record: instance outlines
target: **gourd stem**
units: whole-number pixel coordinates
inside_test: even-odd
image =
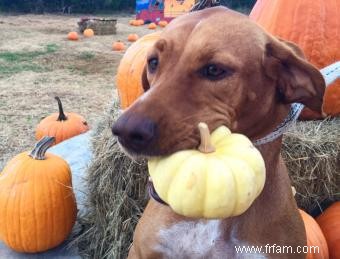
[[[199,151],[203,153],[211,153],[215,151],[215,147],[211,144],[211,136],[207,124],[200,122],[198,125],[199,133],[200,131],[201,142],[200,146],[198,148]]]
[[[52,146],[55,140],[55,138],[53,137],[45,136],[36,143],[33,149],[30,153],[29,156],[36,160],[45,160],[45,154],[48,148]]]
[[[57,100],[59,109],[59,115],[57,121],[63,121],[67,120],[67,116],[64,113],[61,101],[59,97],[57,96],[54,98]]]

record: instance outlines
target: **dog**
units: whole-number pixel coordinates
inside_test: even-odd
[[[270,35],[252,21],[246,16],[223,7],[213,7],[178,17],[168,25],[147,55],[147,62],[142,77],[142,82],[145,93],[119,117],[112,127],[112,131],[125,151],[132,156],[147,157],[168,155],[180,150],[197,148],[200,140],[197,126],[198,122],[206,122],[211,131],[222,125],[226,125],[233,132],[244,134],[253,141],[263,138],[273,131],[285,120],[293,102],[301,103],[315,111],[321,110],[325,84],[323,77],[317,69],[306,61],[301,50],[295,45]],[[177,215],[169,207],[151,198],[137,226],[128,258],[250,258],[305,258],[306,254],[301,252],[301,248],[307,244],[304,226],[291,190],[291,185],[286,168],[280,155],[282,136],[257,146],[266,164],[266,181],[263,191],[246,212],[239,216],[218,220],[192,219]],[[260,253],[244,254],[236,252],[236,246],[259,246],[263,248]],[[292,247],[291,251],[275,251],[275,247]]]

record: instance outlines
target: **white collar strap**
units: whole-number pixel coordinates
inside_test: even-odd
[[[254,145],[258,146],[261,145],[271,142],[281,136],[287,129],[293,121],[296,121],[304,107],[304,105],[299,103],[295,103],[291,105],[291,108],[288,115],[285,119],[275,130],[264,137],[260,139],[253,141]],[[329,85],[337,79],[340,78],[340,60],[339,62],[333,63],[333,64],[322,69],[320,71],[324,78],[327,87]]]

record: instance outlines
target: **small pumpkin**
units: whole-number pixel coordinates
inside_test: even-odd
[[[158,26],[154,23],[150,23],[148,26],[148,29],[156,29],[157,27]]]
[[[144,23],[145,23],[143,19],[139,19],[135,21],[139,24],[137,25],[144,25]]]
[[[128,39],[129,42],[134,42],[138,40],[139,36],[136,34],[129,34],[127,39]]]
[[[305,227],[307,239],[307,245],[309,248],[306,259],[322,259],[329,258],[328,247],[325,237],[322,232],[318,224],[315,220],[313,220],[315,219],[305,212],[303,210],[299,209],[300,214],[303,220]],[[314,250],[310,250],[314,247],[319,250],[312,251]]]
[[[196,218],[225,218],[239,215],[245,212],[251,205],[261,192],[264,186],[265,180],[265,164],[260,152],[256,149],[248,138],[240,134],[231,133],[227,127],[221,126],[210,135],[207,125],[203,123],[198,124],[201,137],[201,143],[198,150],[186,150],[177,152],[169,156],[157,158],[153,158],[148,161],[149,172],[155,189],[159,196],[177,213],[184,216]]]
[[[119,41],[114,42],[112,45],[112,49],[115,51],[121,51],[125,50],[125,44],[122,42],[118,40]]]
[[[83,33],[84,36],[86,37],[90,37],[94,36],[94,31],[92,29],[88,28],[89,29],[85,29]]]
[[[158,25],[161,27],[166,27],[168,24],[168,22],[164,20],[159,22],[158,21]]]
[[[340,258],[340,201],[338,201],[334,203],[329,207],[319,216],[318,216],[316,220],[320,227],[327,241],[328,246],[329,250],[329,254],[330,258],[334,258],[335,259]]]
[[[140,26],[141,25],[140,21],[136,20],[132,20],[132,24],[130,25],[136,26]]]
[[[128,48],[121,60],[117,71],[116,82],[121,105],[123,109],[127,108],[129,106],[143,93],[142,82],[142,73],[144,69],[146,62],[146,56],[149,49],[156,41],[159,37],[160,33],[156,32],[144,36],[139,39]]]
[[[90,129],[85,119],[80,115],[76,113],[64,113],[61,101],[59,97],[55,97],[58,103],[59,113],[54,113],[48,116],[42,120],[40,122],[37,126],[35,135],[37,140],[41,139],[42,137],[47,136],[55,137],[55,143],[57,144],[65,140],[80,134],[84,133]]]
[[[299,45],[310,62],[320,69],[340,60],[340,53],[339,49],[340,41],[340,28],[339,24],[340,10],[340,0],[312,0],[257,0],[255,5],[250,14],[250,18],[257,22],[261,26],[270,33],[281,38],[291,41]],[[327,86],[323,101],[323,111],[325,115],[340,115],[340,107],[339,103],[340,97],[340,79],[328,87]],[[306,107],[300,117],[307,119],[317,119],[322,117],[320,113],[313,112]]]
[[[129,23],[129,25],[134,25],[135,20],[130,20]]]
[[[70,40],[75,41],[79,39],[78,34],[77,32],[71,31],[73,32],[69,32],[67,38]]]
[[[31,152],[24,152],[16,156],[8,163],[0,174],[0,240],[15,251],[31,253],[42,252],[57,246],[63,242],[69,235],[75,222],[77,211],[75,198],[72,188],[72,181],[70,169],[67,163],[61,158],[45,151],[53,144],[54,137],[44,137],[39,141]]]

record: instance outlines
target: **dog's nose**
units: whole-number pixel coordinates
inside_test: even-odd
[[[135,152],[140,152],[144,150],[155,137],[156,126],[154,122],[147,118],[137,115],[122,115],[114,124],[112,127],[112,133],[117,136],[120,143],[126,148],[131,149]]]

